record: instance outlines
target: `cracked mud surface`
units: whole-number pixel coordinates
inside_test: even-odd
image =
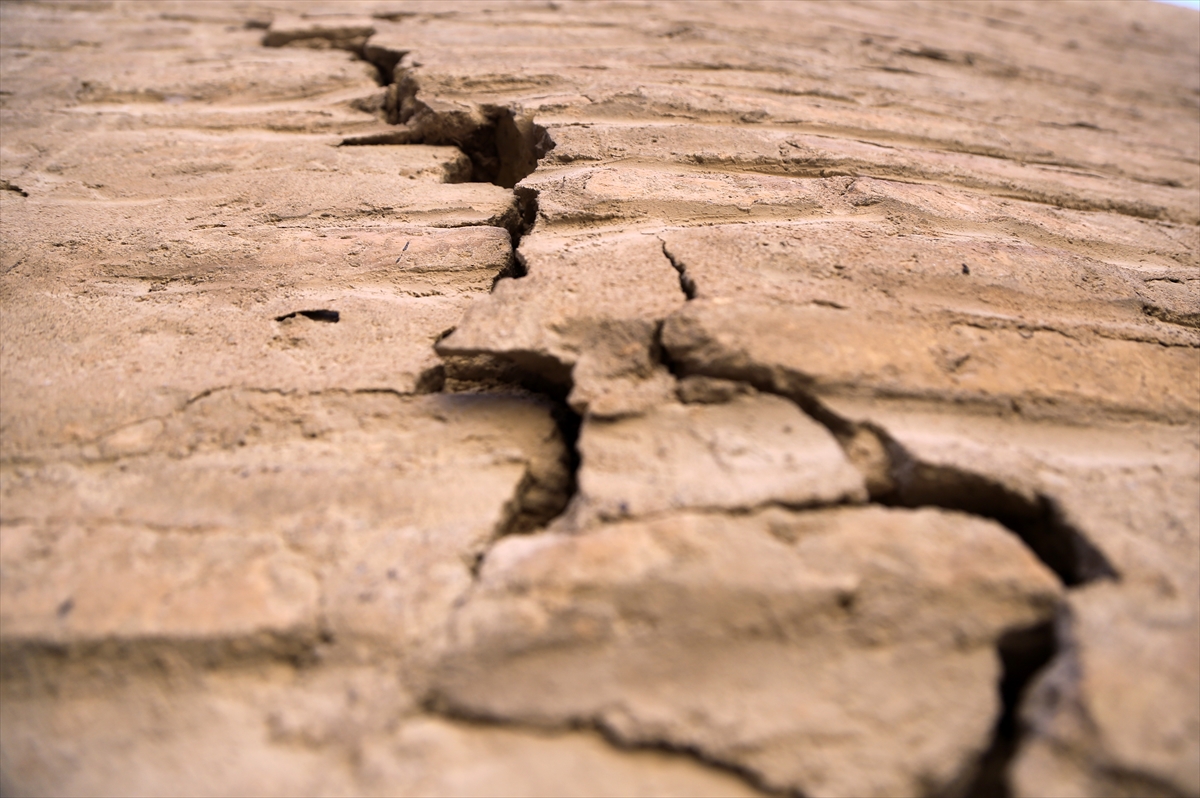
[[[1200,795],[1200,41],[1193,11],[1146,3],[558,4],[553,3],[211,2],[0,5],[0,390],[0,792],[7,794],[702,795],[897,796]]]

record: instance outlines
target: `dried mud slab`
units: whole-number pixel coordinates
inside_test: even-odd
[[[771,788],[813,795],[916,795],[951,784],[984,748],[999,708],[994,688],[999,666],[993,645],[1003,633],[1052,618],[1060,589],[1056,580],[1010,533],[993,523],[932,510],[914,512],[864,508],[797,513],[771,510],[734,519],[717,515],[674,515],[655,521],[614,524],[581,536],[558,535],[505,539],[489,552],[478,584],[454,619],[451,647],[436,676],[437,694],[450,709],[474,717],[514,719],[541,725],[596,724],[623,740],[696,749],[713,759],[746,769]]]
[[[6,466],[0,471],[4,524],[2,610],[6,669],[49,648],[154,647],[175,642],[201,652],[230,646],[235,659],[261,644],[287,644],[298,656],[327,640],[366,640],[363,657],[380,648],[418,661],[433,656],[439,645],[442,616],[470,583],[473,558],[523,515],[541,519],[562,509],[569,485],[565,450],[547,404],[522,397],[437,396],[407,398],[388,393],[284,394],[225,390],[197,400],[181,413],[122,430],[79,458]]]
[[[578,445],[581,461],[579,491],[567,522],[587,526],[587,519],[615,520],[684,509],[747,510],[769,503],[798,507],[865,501],[867,494],[861,473],[851,465],[831,433],[786,400],[772,396],[745,396],[720,404],[664,405],[645,415],[614,421],[589,420],[582,428]]]

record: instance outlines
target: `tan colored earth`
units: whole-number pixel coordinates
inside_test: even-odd
[[[469,2],[215,0],[203,2],[6,2],[0,5],[0,785],[2,795],[823,796],[1200,796],[1200,14],[1152,2]]]

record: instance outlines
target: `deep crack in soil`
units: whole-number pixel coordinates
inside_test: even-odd
[[[982,474],[921,462],[879,427],[851,423],[831,412],[811,392],[778,386],[771,374],[682,372],[657,340],[657,359],[677,377],[706,376],[735,381],[786,398],[833,433],[853,463],[864,473],[873,503],[899,507],[938,507],[995,520],[1015,534],[1068,588],[1119,576],[1102,552],[1066,520],[1053,499],[1040,494],[1032,501]],[[436,111],[420,99],[417,76],[406,62],[407,51],[372,47],[363,31],[346,29],[315,33],[308,37],[348,50],[376,67],[386,92],[380,111],[395,130],[343,139],[343,147],[394,144],[450,145],[459,148],[472,162],[471,180],[514,189],[520,221],[511,227],[512,257],[494,280],[523,278],[528,270],[517,248],[538,219],[538,191],[516,185],[535,170],[539,162],[555,145],[545,128],[509,108],[490,104]],[[534,352],[512,352],[503,357],[443,355],[446,391],[495,392],[521,391],[540,395],[552,403],[554,417],[568,454],[569,483],[557,497],[529,504],[530,478],[523,480],[497,536],[542,531],[565,511],[577,493],[580,456],[576,446],[583,420],[565,401],[573,385],[570,367]],[[1007,770],[1019,743],[1017,708],[1029,682],[1054,657],[1057,642],[1052,622],[1007,632],[996,645],[1004,671],[998,687],[1003,709],[986,752],[952,792],[975,796],[1009,796]],[[766,789],[757,774],[694,749],[681,749],[664,744],[634,746],[683,753],[710,766],[732,772],[759,790]],[[697,285],[685,266],[660,238],[662,253],[679,275],[679,288],[689,302],[696,297]],[[445,707],[428,704],[425,710],[467,722],[510,725],[492,718],[461,717]],[[337,311],[299,311],[279,317],[280,322],[298,314],[321,321],[337,321]],[[298,39],[266,35],[265,46],[292,44]],[[476,578],[490,548],[478,554],[471,571]],[[629,747],[600,727],[596,727],[616,747]],[[940,59],[942,54],[919,52],[920,57]]]

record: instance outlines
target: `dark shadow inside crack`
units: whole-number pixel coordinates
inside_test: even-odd
[[[911,507],[933,507],[964,512],[996,521],[1014,533],[1069,588],[1100,579],[1119,579],[1119,573],[1100,549],[1072,524],[1053,498],[1040,493],[1028,497],[990,477],[961,468],[922,462],[879,426],[868,423],[856,423],[843,418],[826,407],[813,393],[810,379],[803,375],[751,365],[737,367],[695,368],[672,359],[668,347],[663,347],[662,361],[677,379],[698,376],[741,381],[760,391],[786,397],[833,434],[852,463],[862,472],[872,501],[886,506]]]
[[[534,171],[540,161],[555,145],[547,130],[532,119],[508,107],[486,104],[438,105],[437,110],[418,98],[418,84],[411,71],[401,64],[394,69],[396,80],[388,85],[382,108],[385,119],[396,129],[379,133],[345,138],[341,143],[345,146],[421,144],[456,147],[465,154],[472,164],[471,182],[486,182],[510,189]]]
[[[422,144],[458,147],[473,164],[471,182],[486,182],[510,189],[534,171],[540,159],[555,146],[547,131],[530,117],[504,106],[488,104],[440,105],[437,110],[418,98],[419,87],[414,72],[415,66],[405,65],[409,51],[370,43],[375,30],[371,25],[330,25],[294,30],[268,29],[261,43],[268,47],[292,46],[345,50],[375,68],[377,84],[386,89],[381,98],[356,103],[360,110],[377,110],[396,130],[344,139],[341,145]]]
[[[511,236],[512,254],[496,275],[492,287],[502,278],[524,278],[528,268],[518,250],[522,237],[533,227],[538,216],[538,191],[516,185],[535,170],[542,157],[555,146],[546,129],[512,108],[492,104],[425,102],[419,98],[416,65],[407,60],[408,51],[372,44],[373,26],[332,24],[294,30],[269,30],[262,41],[265,47],[295,46],[344,49],[377,69],[379,84],[387,89],[381,96],[359,104],[360,109],[379,111],[394,130],[344,139],[341,146],[426,144],[457,147],[471,162],[470,182],[488,182],[514,191],[514,205],[503,221]],[[529,474],[521,481],[497,529],[497,536],[539,530],[563,513],[576,492],[576,475],[580,464],[576,445],[582,420],[565,402],[571,388],[571,369],[555,359],[535,352],[515,352],[502,359],[485,354],[462,356],[440,354],[443,362],[423,374],[416,392],[524,393],[538,396],[547,401],[566,451],[563,469],[568,478],[549,485]],[[297,311],[276,318],[282,322],[300,315],[316,321],[338,322],[337,311]],[[486,552],[476,558],[474,571],[479,569]],[[437,338],[434,348],[450,333],[450,329]]]
[[[581,461],[578,449],[578,440],[583,420],[563,401],[553,403],[551,413],[564,446],[563,468],[566,478],[560,483],[552,486],[540,485],[535,481],[523,480],[517,491],[515,507],[498,532],[499,536],[515,534],[528,534],[544,529],[565,512],[578,492],[578,473]]]
[[[990,744],[966,778],[951,786],[943,795],[960,795],[972,798],[1010,798],[1012,792],[1009,780],[1009,768],[1017,751],[1022,730],[1019,721],[1019,708],[1029,685],[1037,674],[1048,665],[1057,652],[1056,637],[1053,620],[1033,626],[1009,631],[999,638],[997,649],[1002,665],[1002,675],[999,687],[1002,711],[994,727]]]
[[[538,163],[555,145],[544,127],[509,108],[490,105],[462,107],[436,111],[416,98],[415,82],[410,78],[389,87],[384,109],[390,123],[397,125],[394,131],[343,139],[342,146],[360,146],[384,144],[421,144],[458,147],[472,163],[472,176],[469,182],[484,182],[511,189],[536,169]],[[397,113],[397,105],[406,110]]]
[[[439,349],[439,343],[452,331],[447,331],[435,346],[444,364],[448,391],[502,391],[516,389],[540,395],[556,403],[565,403],[572,387],[571,369],[555,358],[535,352],[511,351],[502,356],[489,353],[450,353]]]
[[[372,44],[373,26],[333,24],[292,31],[268,29],[262,45],[344,49],[377,69],[377,82],[386,89],[381,99],[364,100],[356,106],[365,111],[379,111],[395,129],[387,132],[343,139],[342,146],[425,144],[456,147],[471,160],[471,182],[488,182],[514,191],[514,212],[506,214],[503,223],[511,235],[512,254],[494,278],[492,288],[503,278],[522,278],[528,273],[525,262],[518,250],[522,237],[534,226],[538,215],[538,191],[516,185],[535,170],[540,160],[555,144],[544,127],[514,110],[500,105],[435,103],[437,109],[419,99],[415,65],[406,63],[407,51]],[[528,393],[546,398],[566,449],[565,472],[569,475],[564,484],[549,488],[529,475],[522,481],[497,531],[497,536],[539,530],[563,513],[575,494],[579,457],[576,445],[582,420],[565,402],[571,388],[570,368],[551,358],[535,352],[516,352],[504,359],[483,354],[475,356],[442,356],[442,363],[422,374],[416,392]],[[281,323],[299,315],[313,320],[336,323],[340,316],[335,310],[298,311],[275,318]],[[473,568],[477,572],[484,555],[480,553]],[[450,329],[439,337],[434,347],[450,333]]]
[[[380,86],[387,87],[393,85],[395,81],[395,72],[396,68],[406,55],[408,51],[370,45],[369,38],[358,53],[359,57],[371,64],[376,68],[378,75],[377,80]]]
[[[524,236],[532,230],[537,220],[539,211],[539,190],[523,186],[519,186],[514,189],[517,200],[519,223],[514,233],[512,242],[515,261],[513,277],[518,278],[526,276],[528,272],[526,262],[518,251],[519,244]]]
[[[305,310],[295,311],[276,317],[274,321],[283,322],[300,316],[315,321],[329,323],[338,323],[340,320],[340,312],[336,310],[326,309],[317,309],[313,310]]]
[[[688,301],[695,300],[697,293],[697,286],[694,280],[689,273],[685,265],[681,260],[677,259],[669,249],[665,241],[660,240],[663,254],[668,260],[679,276],[679,280],[680,288]]]
[[[962,512],[996,521],[1020,538],[1027,548],[1069,588],[1101,579],[1119,579],[1119,573],[1099,548],[1071,523],[1056,500],[1041,493],[1027,495],[985,475],[952,466],[924,462],[913,455],[884,430],[870,423],[854,424],[837,416],[808,394],[797,403],[804,411],[831,430],[853,464],[863,473],[872,501],[888,506],[916,508],[934,507]]]
[[[986,476],[958,468],[921,462],[885,433],[875,430],[882,440],[890,460],[891,492],[878,498],[882,503],[908,507],[932,506],[961,511],[995,520],[1019,536],[1029,549],[1070,588],[1100,579],[1117,579],[1120,575],[1101,551],[1068,521],[1057,502],[1042,494],[1026,496]]]
[[[522,481],[496,532],[496,536],[531,533],[543,529],[564,513],[578,492],[577,478],[581,460],[577,446],[583,419],[566,403],[571,387],[570,370],[556,360],[533,353],[517,353],[510,357],[500,357],[485,353],[472,355],[441,355],[444,378],[443,392],[535,395],[546,401],[564,447],[563,471],[566,478],[553,486],[527,480]],[[477,574],[486,552],[476,559],[474,570]],[[440,338],[445,338],[453,330],[447,330]]]
[[[752,367],[737,369],[694,369],[671,358],[668,346],[660,346],[661,360],[684,388],[688,381],[703,378],[740,382],[765,393],[779,395],[795,403],[804,413],[826,427],[842,447],[849,461],[862,473],[871,500],[882,505],[913,508],[930,507],[955,510],[994,520],[1016,535],[1068,588],[1103,578],[1118,579],[1118,572],[1096,546],[1067,520],[1054,499],[1040,494],[1031,499],[995,480],[970,471],[919,461],[883,429],[869,423],[854,423],[829,410],[813,393],[808,382],[800,375],[781,375],[771,370]]]

